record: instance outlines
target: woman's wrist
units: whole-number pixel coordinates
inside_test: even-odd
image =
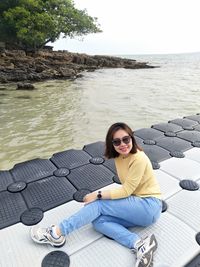
[[[102,191],[100,189],[97,193],[97,199],[100,200],[102,199]]]
[[[91,192],[93,193],[90,193],[86,195],[85,196],[83,199],[83,200],[85,203],[89,203],[94,201],[97,200],[97,193],[95,192]]]
[[[111,197],[110,191],[107,190],[105,191],[98,190],[98,191],[93,192],[86,195],[83,200],[85,203],[89,203],[94,201],[97,200],[106,199],[110,199]]]

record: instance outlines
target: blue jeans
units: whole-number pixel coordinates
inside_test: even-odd
[[[148,197],[144,198],[133,196],[129,196],[131,197],[121,199],[109,200],[97,200],[86,205],[76,213],[70,217],[62,221],[59,225],[62,235],[66,235],[78,228],[89,223],[92,223],[95,229],[99,232],[113,239],[119,243],[129,248],[133,248],[136,241],[140,239],[138,235],[128,230],[127,228],[137,226],[141,226],[145,227],[150,225],[154,223],[159,217],[161,213],[162,206],[162,202],[158,199],[153,197]]]

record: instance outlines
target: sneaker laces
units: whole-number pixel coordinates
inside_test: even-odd
[[[38,240],[44,240],[48,239],[48,232],[50,235],[51,228],[50,230],[51,227],[47,228],[46,228],[44,232],[44,228],[42,228],[38,229],[37,234]]]
[[[49,227],[45,229],[45,230],[44,232],[41,228],[41,231],[38,232],[38,234],[41,240],[42,237],[42,239],[45,238],[49,240],[48,235],[49,234],[53,239],[54,237],[52,235],[52,226],[54,225],[50,226]]]
[[[52,233],[52,226],[48,226],[50,227],[46,228],[46,233],[45,231],[44,235],[50,234],[53,238]]]
[[[135,251],[136,255],[136,257],[137,261],[141,263],[142,265],[147,266],[148,263],[150,263],[149,267],[151,267],[153,263],[153,252],[152,250],[148,252],[148,251],[147,247],[146,249],[147,241],[148,236],[146,236],[146,237],[140,240],[136,243],[134,251]]]
[[[132,251],[136,254],[136,258],[138,259],[142,259],[142,257],[144,254],[146,250],[145,245],[145,240],[148,236],[145,237],[136,242],[134,250],[133,248]]]
[[[136,255],[137,259],[141,259],[141,261],[144,256],[144,254],[146,250],[143,240],[141,242],[141,245],[138,246],[136,250]]]

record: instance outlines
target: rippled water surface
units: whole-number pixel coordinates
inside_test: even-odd
[[[193,54],[171,55],[126,56],[141,61],[148,61],[150,64],[160,66],[160,68],[135,70],[119,69],[103,69],[93,72],[85,72],[83,77],[73,81],[48,81],[35,84],[36,90],[32,91],[16,91],[16,84],[8,85],[0,85],[0,169],[10,169],[16,163],[35,158],[49,158],[54,153],[72,148],[80,149],[86,144],[104,139],[108,127],[114,122],[123,121],[127,123],[134,129],[149,127],[153,124],[188,115],[192,115],[200,112],[200,53]]]

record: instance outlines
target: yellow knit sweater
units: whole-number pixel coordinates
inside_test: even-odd
[[[124,158],[120,155],[115,158],[115,163],[118,175],[122,185],[118,188],[111,190],[111,199],[115,199],[124,198],[133,195],[143,197],[147,197],[151,196],[161,199],[161,194],[159,185],[155,177],[151,163],[149,159],[143,151],[138,151],[134,154],[130,154]]]

